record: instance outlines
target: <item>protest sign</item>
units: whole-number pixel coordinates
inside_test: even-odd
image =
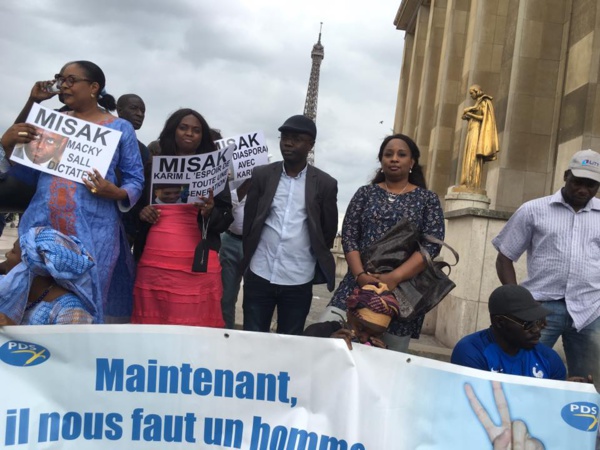
[[[268,149],[264,135],[262,131],[256,131],[215,141],[218,148],[223,148],[230,145],[234,145],[232,160],[232,168],[233,180],[241,180],[251,178],[254,167],[267,164],[268,162]]]
[[[34,104],[27,118],[27,123],[34,125],[38,131],[37,138],[28,143],[15,147],[10,159],[15,162],[43,172],[58,176],[76,182],[83,183],[82,177],[87,178],[87,173],[97,169],[104,178],[106,176],[122,133],[119,131],[73,117],[42,106],[38,104]]]
[[[594,450],[598,428],[598,406],[600,397],[592,385],[522,377],[479,371],[405,354],[356,344],[351,352],[341,340],[193,327],[130,325],[17,326],[0,328],[0,441],[5,448],[118,449],[208,449],[212,448],[310,450],[413,450],[421,448],[447,450],[510,448],[491,444],[504,430],[521,429],[515,439],[539,441],[536,447],[512,445],[517,448]]]
[[[185,156],[154,156],[152,160],[152,170],[150,204],[192,204],[200,202],[200,197],[208,197],[211,188],[215,196],[224,190],[226,184],[233,146],[234,145],[208,153]]]

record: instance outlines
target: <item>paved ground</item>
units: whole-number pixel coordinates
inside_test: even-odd
[[[2,235],[0,238],[0,260],[5,260],[5,254],[8,250],[12,248],[14,243],[18,236],[18,232],[16,226],[15,228],[11,228],[10,224],[7,224]]]
[[[442,361],[450,361],[451,350],[440,343],[433,336],[425,335],[421,335],[420,339],[411,341],[409,348],[409,352],[418,355]],[[326,307],[332,295],[327,289],[325,285],[315,285],[313,288],[313,299],[311,309],[307,319],[306,326],[318,321],[319,317]],[[242,309],[242,291],[240,291],[236,309],[236,327],[241,328],[243,318]],[[336,287],[341,280],[342,279],[336,279]]]
[[[412,340],[409,348],[409,352],[444,361],[449,361],[450,354],[451,350],[447,348],[435,340],[432,336],[422,335],[419,340]],[[316,285],[313,289],[313,300],[311,310],[307,319],[307,325],[316,322],[330,300],[332,293],[328,292],[325,285]],[[17,232],[17,228],[12,228],[7,224],[0,239],[0,260],[5,260],[4,255],[13,245],[18,236]],[[242,292],[240,292],[236,310],[236,326],[240,328],[242,323]],[[340,280],[336,280],[336,286],[338,286]]]

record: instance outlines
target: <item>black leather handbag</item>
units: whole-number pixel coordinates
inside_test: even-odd
[[[459,260],[459,255],[454,249],[442,241],[432,236],[421,234],[411,222],[404,218],[378,240],[361,253],[361,257],[365,271],[372,273],[387,273],[402,265],[414,252],[419,251],[427,264],[424,270],[411,279],[401,283],[392,291],[400,305],[399,320],[404,321],[413,320],[417,317],[425,314],[442,301],[457,285],[449,278],[451,267],[456,265]],[[454,255],[456,262],[451,265],[443,261],[434,261],[427,250],[422,245],[423,241],[445,246]],[[448,273],[444,272],[447,267]]]

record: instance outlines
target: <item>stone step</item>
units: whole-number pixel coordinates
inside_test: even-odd
[[[409,346],[408,352],[415,355],[444,362],[450,362],[450,360],[452,349],[445,346],[438,341],[432,336],[422,334],[419,339],[411,339]]]

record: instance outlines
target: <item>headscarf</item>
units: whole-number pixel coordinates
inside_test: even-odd
[[[34,227],[20,237],[21,256],[22,262],[15,266],[7,275],[0,277],[0,311],[16,323],[20,323],[24,314],[27,304],[32,281],[37,276],[51,276],[58,285],[76,295],[82,302],[85,308],[93,317],[97,317],[96,309],[92,299],[93,286],[89,271],[95,264],[91,256],[85,249],[80,240],[74,236],[67,236],[51,227]]]
[[[378,285],[368,284],[360,288],[355,289],[347,299],[346,301],[348,313],[362,320],[382,327],[387,328],[393,318],[398,316],[399,310],[399,304],[396,298],[388,289],[387,285],[383,283],[378,283]]]

